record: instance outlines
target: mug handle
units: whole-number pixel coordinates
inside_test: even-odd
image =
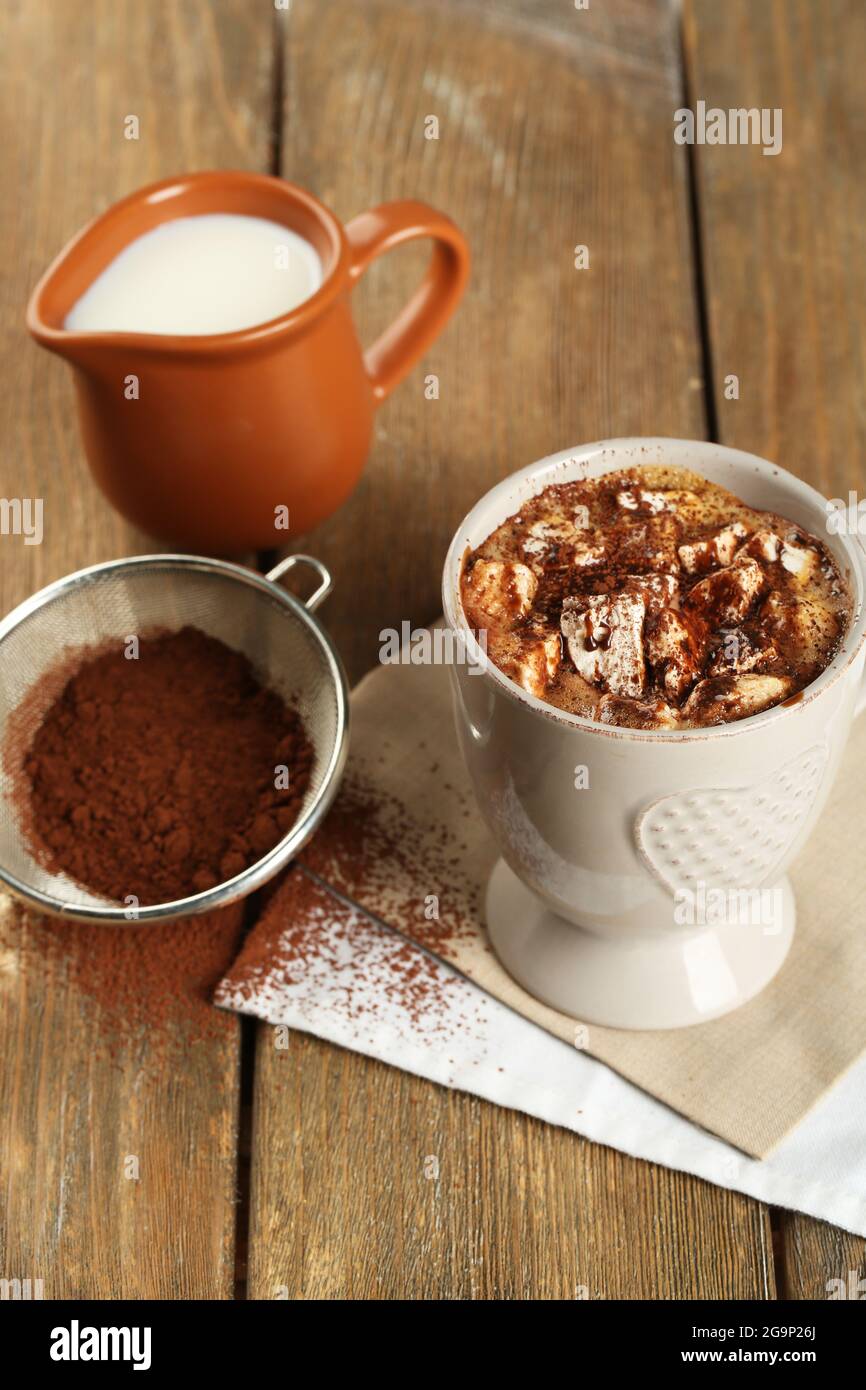
[[[434,244],[429,266],[422,282],[400,314],[365,353],[364,363],[377,405],[386,398],[440,333],[456,308],[463,294],[469,273],[470,253],[465,238],[450,218],[421,202],[409,199],[385,204],[361,214],[348,223],[345,229],[350,251],[350,288],[354,286],[373,259],[392,248],[412,240],[431,238]]]

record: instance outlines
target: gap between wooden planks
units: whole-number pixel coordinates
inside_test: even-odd
[[[862,135],[866,26],[861,5],[848,0],[772,0],[758,5],[742,0],[687,0],[684,35],[689,97],[719,108],[782,109],[782,152],[768,159],[755,146],[703,146],[694,151],[712,380],[707,385],[714,399],[719,441],[768,457],[808,481],[828,497],[847,499],[849,487],[862,496],[866,479],[866,266],[861,233],[866,221],[866,147]],[[866,1241],[804,1216],[780,1210],[775,1214],[781,1297],[826,1299],[830,1280],[866,1274]],[[725,394],[724,380],[736,376],[739,396]]]
[[[57,576],[97,561],[155,548],[153,540],[129,529],[96,492],[83,459],[68,368],[30,343],[24,327],[24,307],[36,279],[69,237],[97,212],[138,186],[184,170],[220,166],[269,168],[274,36],[271,6],[227,0],[202,5],[191,0],[80,0],[72,6],[29,0],[0,14],[0,107],[7,138],[2,222],[4,291],[0,308],[0,415],[3,421],[4,489],[44,499],[45,538],[42,546],[24,547],[11,536],[0,541],[0,600],[3,612]],[[0,974],[0,1187],[3,1205],[0,1276],[42,1279],[45,1298],[229,1298],[234,1270],[239,1044],[239,1022],[226,1014],[207,1046],[189,1044],[180,1025],[170,1033],[168,1054],[146,1036],[134,1043],[118,1039],[116,1057],[106,1057],[93,1005],[72,986],[42,977],[15,947],[3,956]],[[124,140],[124,117],[139,116],[140,140]],[[131,1155],[140,1162],[137,1182],[124,1176]]]
[[[672,138],[673,110],[681,104],[680,40],[674,5],[618,2],[580,12],[560,3],[433,4],[378,0],[352,7],[337,0],[297,0],[284,30],[283,176],[312,188],[344,219],[388,197],[417,196],[449,212],[468,235],[475,255],[472,287],[454,323],[381,411],[366,474],[354,497],[330,522],[302,541],[334,569],[336,590],[322,611],[355,679],[376,660],[380,628],[425,623],[438,614],[441,562],[454,527],[480,492],[528,460],[581,441],[619,434],[704,435],[702,370],[690,227],[687,160]],[[299,1033],[278,1051],[271,1028],[260,1025],[254,1086],[249,1295],[257,1298],[572,1298],[584,1287],[591,1297],[773,1297],[775,1289],[768,1213],[760,1204],[678,1173],[634,1160],[523,1116],[447,1090]],[[424,264],[424,251],[378,262],[356,296],[363,342],[397,312]],[[591,271],[573,269],[577,243],[590,246]],[[431,1153],[440,1159],[440,1181],[426,1181],[423,1161]],[[439,116],[440,141],[424,141],[424,119]],[[427,374],[439,377],[439,400],[424,398]]]

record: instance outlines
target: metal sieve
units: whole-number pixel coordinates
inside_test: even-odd
[[[236,876],[208,890],[178,900],[130,909],[88,891],[63,874],[50,872],[35,860],[22,834],[12,797],[14,766],[0,768],[0,882],[37,910],[75,919],[131,925],[209,912],[247,895],[273,877],[312,836],[334,797],[346,757],[348,733],[348,688],[342,665],[331,640],[311,613],[331,589],[331,577],[320,561],[305,555],[290,555],[264,576],[237,565],[203,557],[170,554],[135,557],[97,565],[72,574],[39,591],[12,611],[0,624],[0,738],[4,742],[10,716],[44,673],[57,667],[76,649],[158,628],[176,630],[188,623],[248,656],[260,679],[298,709],[316,754],[310,783],[296,824],[272,850]],[[304,603],[275,583],[288,571],[301,563],[314,569],[321,582]],[[27,712],[35,724],[45,711],[35,706]]]

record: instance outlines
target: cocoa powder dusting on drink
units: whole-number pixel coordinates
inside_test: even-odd
[[[200,892],[240,873],[275,846],[296,821],[311,775],[313,752],[299,716],[277,693],[262,686],[246,657],[193,627],[139,636],[138,658],[130,659],[119,642],[77,655],[77,668],[46,708],[44,698],[37,726],[28,714],[40,704],[40,687],[55,689],[58,675],[50,670],[24,702],[23,718],[14,719],[3,761],[13,772],[14,798],[32,854],[47,870],[64,873],[95,894],[121,903],[132,897],[142,905],[170,901]]]

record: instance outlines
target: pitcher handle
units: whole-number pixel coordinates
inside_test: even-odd
[[[396,246],[416,239],[431,238],[434,244],[430,263],[421,284],[398,316],[365,353],[364,361],[377,405],[386,398],[445,327],[463,295],[469,273],[470,253],[464,236],[450,219],[422,202],[403,200],[385,204],[357,216],[345,228],[351,253],[350,284],[355,285],[373,259]]]

